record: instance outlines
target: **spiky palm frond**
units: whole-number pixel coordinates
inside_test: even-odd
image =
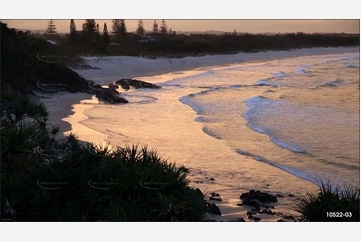
[[[341,186],[337,185],[333,185],[329,182],[322,182],[319,187],[318,193],[316,194],[309,192],[304,196],[292,207],[294,211],[300,213],[300,221],[322,222],[327,221],[360,221],[360,190],[359,188],[346,185]],[[351,212],[353,216],[349,217],[344,217],[340,218],[328,217],[326,213],[331,212]]]

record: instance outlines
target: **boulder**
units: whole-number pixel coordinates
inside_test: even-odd
[[[208,199],[218,201],[222,201],[224,200],[220,197],[211,197]]]
[[[242,200],[246,199],[253,200],[258,200],[259,202],[266,203],[273,203],[278,202],[277,197],[271,194],[259,191],[251,190],[247,193],[245,193],[241,194],[240,199]]]
[[[229,222],[246,222],[241,216],[240,218],[236,218],[228,221]]]
[[[221,196],[217,193],[213,192],[211,194],[212,197],[219,197]]]
[[[117,89],[120,87],[118,85],[111,83],[110,85],[109,83],[109,88]]]
[[[253,215],[257,213],[258,212],[252,211],[247,211],[247,213],[245,214],[249,215]]]
[[[161,87],[154,84],[150,83],[135,79],[122,79],[118,80],[114,83],[120,85],[123,89],[128,90],[132,87],[136,89],[143,88],[147,88],[156,89],[161,88]]]
[[[125,99],[119,96],[119,93],[114,89],[109,89],[111,88],[105,89],[107,88],[104,88],[100,89],[94,89],[95,95],[99,100],[104,101],[108,103],[114,104],[117,103],[127,103],[129,102]]]
[[[254,221],[256,222],[261,221],[261,218],[257,217],[254,217]]]
[[[222,215],[222,214],[218,206],[213,203],[212,204],[208,203],[207,202],[208,211],[207,209],[208,213],[218,215]]]
[[[256,210],[259,211],[260,209],[260,204],[256,201],[249,199],[244,199],[242,205],[247,205],[252,207]]]
[[[264,213],[272,215],[275,213],[270,209],[267,208],[260,211],[263,213]]]

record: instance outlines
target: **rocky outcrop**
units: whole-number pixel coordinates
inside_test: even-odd
[[[128,103],[128,101],[120,96],[120,93],[116,90],[114,86],[113,86],[110,88],[104,88],[99,85],[100,84],[95,84],[93,81],[89,82],[89,87],[91,88],[91,92],[94,93],[97,98],[101,101],[102,101],[113,104],[120,103]]]
[[[214,192],[213,192],[209,198],[210,200],[223,201],[223,200],[219,194]]]
[[[271,194],[259,191],[251,190],[247,193],[245,193],[241,194],[240,199],[243,200],[258,200],[259,202],[266,203],[273,203],[278,202],[277,197]]]
[[[161,88],[161,87],[154,84],[150,83],[135,79],[121,79],[114,82],[114,83],[119,85],[125,90],[129,90],[131,86],[132,87],[136,89],[143,88],[148,88],[157,89]]]
[[[261,207],[260,203],[259,203],[256,201],[255,201],[247,198],[243,200],[242,206],[245,205],[251,206],[252,207],[256,210],[259,211]]]

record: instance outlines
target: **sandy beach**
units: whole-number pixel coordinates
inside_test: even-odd
[[[290,51],[275,51],[255,53],[243,53],[232,55],[218,55],[199,57],[192,56],[179,59],[168,59],[164,58],[152,60],[141,57],[130,57],[126,56],[110,57],[104,57],[100,58],[93,56],[84,57],[90,66],[102,68],[98,70],[74,70],[80,75],[88,80],[92,80],[101,85],[106,86],[115,81],[124,78],[136,78],[142,80],[147,81],[147,77],[156,76],[157,82],[161,83],[169,79],[175,73],[186,76],[197,71],[203,71],[216,66],[232,65],[247,62],[265,61],[269,60],[321,54],[333,54],[359,51],[358,47],[351,48],[322,48],[306,49]],[[60,126],[60,133],[59,137],[64,137],[70,133],[75,133],[81,141],[104,145],[108,142],[107,140],[108,136],[102,133],[88,128],[81,123],[88,118],[83,112],[100,103],[95,96],[89,94],[79,93],[75,94],[71,93],[58,93],[56,94],[38,94],[42,102],[47,106],[52,123]],[[251,208],[247,206],[236,206],[241,200],[225,199],[222,201],[209,201],[216,204],[222,212],[222,216],[213,215],[209,215],[209,219],[214,219],[218,221],[227,221],[241,217],[248,221],[255,221],[252,219],[248,219],[247,211]],[[281,217],[276,215],[262,214],[256,214],[263,221],[270,222],[279,220]],[[120,88],[119,92],[124,92]]]

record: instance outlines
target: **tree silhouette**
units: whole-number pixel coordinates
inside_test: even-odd
[[[100,36],[99,25],[97,22],[96,27],[96,42],[98,43],[100,40]]]
[[[83,25],[83,34],[85,38],[86,36],[87,42],[93,43],[96,39],[96,23],[94,19],[86,19],[85,23]]]
[[[73,18],[72,20],[71,18],[70,23],[70,32],[68,38],[69,36],[69,41],[71,44],[75,44],[77,41],[77,32],[75,23]]]
[[[145,31],[143,24],[143,21],[141,20],[139,20],[138,25],[136,32],[137,34],[141,36],[144,35]]]
[[[167,26],[165,20],[163,19],[161,23],[160,31],[163,35],[167,34],[168,30],[167,31]]]
[[[106,23],[104,23],[103,32],[103,43],[108,44],[109,44],[109,36],[107,27]]]
[[[125,24],[125,20],[123,19],[121,20],[120,21],[120,35],[123,37],[125,37],[127,32],[127,29]]]
[[[47,26],[46,34],[53,35],[57,33],[56,28],[56,26],[53,20],[49,20]]]
[[[154,20],[153,27],[153,32],[154,34],[158,34],[159,31],[158,24],[156,21],[157,20]]]
[[[117,41],[120,41],[121,39],[121,20],[119,19],[115,19],[113,20],[112,21],[112,33],[115,37]]]

